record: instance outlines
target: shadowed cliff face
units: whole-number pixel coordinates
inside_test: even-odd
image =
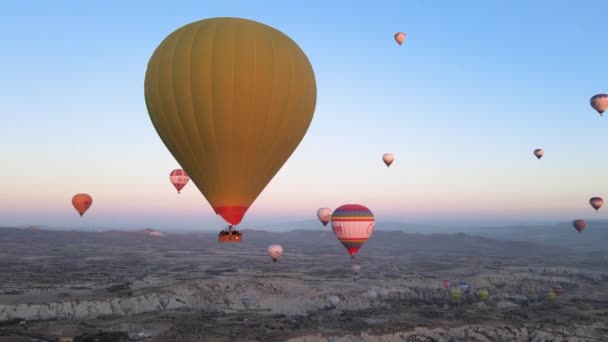
[[[357,341],[465,341],[473,335],[480,341],[541,341],[549,336],[592,340],[605,332],[608,309],[608,273],[602,253],[591,254],[536,244],[494,240],[460,234],[424,235],[377,231],[357,256],[356,262],[363,267],[359,277],[352,274],[350,257],[331,231],[295,231],[287,233],[245,231],[243,244],[219,245],[214,234],[200,234],[156,236],[134,232],[93,233],[0,229],[0,276],[6,280],[0,288],[0,321],[28,320],[28,330],[58,336],[62,331],[75,330],[79,333],[93,333],[97,331],[128,331],[131,335],[147,334],[161,341],[188,335],[204,328],[206,337],[230,341],[258,339],[273,341]],[[441,282],[447,278],[454,284],[466,279],[473,291],[457,301],[452,300]],[[268,244],[281,244],[285,251],[283,258],[275,264],[265,252]],[[551,301],[546,300],[548,292],[556,284],[564,288],[564,294]],[[488,289],[490,298],[483,302],[475,294],[478,289]],[[19,328],[9,324],[0,331],[12,331]]]

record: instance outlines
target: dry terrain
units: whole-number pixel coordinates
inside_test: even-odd
[[[150,231],[128,232],[85,232],[0,228],[0,341],[56,341],[62,336],[76,337],[73,341],[119,341],[140,340],[165,341],[476,341],[608,341],[608,253],[518,241],[496,240],[462,234],[411,234],[377,230],[354,261],[363,267],[359,277],[352,274],[350,257],[330,230],[297,230],[285,233],[245,230],[243,243],[219,245],[214,234],[173,234],[153,236]],[[464,279],[473,287],[471,293],[458,301],[452,300],[440,281],[447,278],[455,284]],[[273,263],[266,253],[268,244],[281,244],[286,252],[279,262]],[[557,285],[564,287],[564,294],[553,300],[545,299],[552,287]],[[482,302],[474,293],[479,289],[487,289],[491,296]]]

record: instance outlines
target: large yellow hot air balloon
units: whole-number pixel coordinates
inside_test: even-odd
[[[316,83],[313,69],[307,57],[295,42],[283,33],[269,26],[250,20],[235,18],[211,18],[183,26],[166,37],[152,55],[147,68],[145,82],[145,96],[147,108],[152,122],[163,142],[216,212],[232,225],[240,223],[246,211],[294,151],[304,136],[312,120],[316,104]]]

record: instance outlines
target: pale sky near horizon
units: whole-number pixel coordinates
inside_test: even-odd
[[[172,31],[192,21],[225,15],[256,20],[281,30],[299,44],[312,63],[316,75],[318,95],[314,120],[299,147],[254,203],[243,220],[243,225],[314,219],[317,208],[352,203],[367,205],[379,220],[430,223],[452,221],[555,221],[582,218],[608,219],[607,207],[596,214],[587,201],[593,196],[608,198],[608,140],[608,117],[601,118],[589,105],[591,95],[608,92],[606,1],[368,1],[215,1],[18,1],[0,4],[0,101],[1,130],[0,143],[0,226],[39,224],[60,227],[133,228],[220,228],[225,225],[191,181],[179,196],[169,182],[168,173],[179,166],[162,143],[150,121],[144,101],[143,83],[147,62],[157,45]],[[81,219],[71,205],[71,196],[82,191],[94,196],[93,207]],[[394,152],[396,161],[389,169],[380,160],[383,152]],[[392,37],[398,30],[407,33],[407,40],[400,48]],[[539,162],[531,151],[542,147],[546,154]]]

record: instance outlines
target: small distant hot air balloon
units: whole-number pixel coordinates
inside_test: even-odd
[[[552,287],[552,292],[554,292],[557,296],[561,296],[564,292],[564,290],[562,286],[558,284],[553,286]]]
[[[403,42],[404,42],[406,38],[406,34],[402,32],[397,32],[394,36],[395,41],[401,46]]]
[[[457,301],[461,299],[462,295],[462,291],[459,287],[455,287],[450,290],[450,296],[452,300]]]
[[[317,215],[319,219],[325,227],[330,221],[331,219],[332,212],[330,208],[319,208],[317,212]]]
[[[349,204],[338,207],[333,213],[331,218],[332,226],[332,230],[338,239],[345,247],[353,259],[363,244],[367,241],[374,231],[375,225],[375,220],[373,214],[367,207],[356,204]]]
[[[352,264],[352,269],[354,274],[356,275],[360,273],[361,269],[361,266],[357,264],[353,265]]]
[[[451,285],[451,284],[450,280],[447,279],[443,279],[445,280],[442,280],[442,285],[443,283],[444,288],[449,289]]]
[[[551,291],[549,291],[546,296],[545,299],[551,301],[555,299],[556,299],[556,295],[555,292]]]
[[[477,292],[478,297],[483,301],[484,301],[489,297],[489,293],[488,290],[484,289],[482,289]]]
[[[535,149],[534,151],[534,155],[539,159],[541,159],[543,157],[544,153],[543,149]]]
[[[74,207],[80,215],[81,216],[83,216],[86,211],[91,207],[92,203],[92,198],[91,196],[87,194],[80,193],[75,195],[74,195],[72,199],[72,203]]]
[[[590,104],[594,110],[595,109],[602,117],[604,112],[608,109],[608,94],[598,94],[593,96],[590,100]]]
[[[340,298],[338,296],[334,295],[331,295],[327,297],[327,299],[333,307],[339,304],[340,302]]]
[[[371,299],[376,299],[378,297],[378,293],[375,289],[371,289],[367,291],[367,296]]]
[[[469,293],[471,289],[469,284],[465,281],[463,280],[459,282],[458,287],[465,293]]]
[[[253,301],[253,298],[249,296],[245,296],[241,298],[241,300],[242,304],[246,307],[245,308],[249,309],[249,308]]]
[[[159,302],[160,304],[163,308],[164,309],[166,308],[170,301],[170,297],[166,294],[161,294],[159,297]]]
[[[385,153],[382,158],[387,167],[390,167],[394,160],[394,155],[390,153]]]
[[[268,253],[271,257],[273,261],[273,262],[277,262],[277,260],[281,258],[283,254],[283,250],[282,246],[278,245],[270,245],[268,248]]]
[[[573,225],[576,230],[580,233],[581,232],[585,229],[586,225],[585,221],[582,219],[577,219],[573,221]]]
[[[123,311],[127,314],[130,314],[134,306],[134,302],[133,298],[124,298],[119,301],[119,305]]]
[[[189,178],[187,174],[184,170],[180,169],[174,169],[170,174],[170,180],[171,182],[177,190],[178,194],[189,181]]]
[[[596,212],[600,209],[603,204],[603,199],[600,197],[592,197],[589,201],[590,205],[596,210]]]

